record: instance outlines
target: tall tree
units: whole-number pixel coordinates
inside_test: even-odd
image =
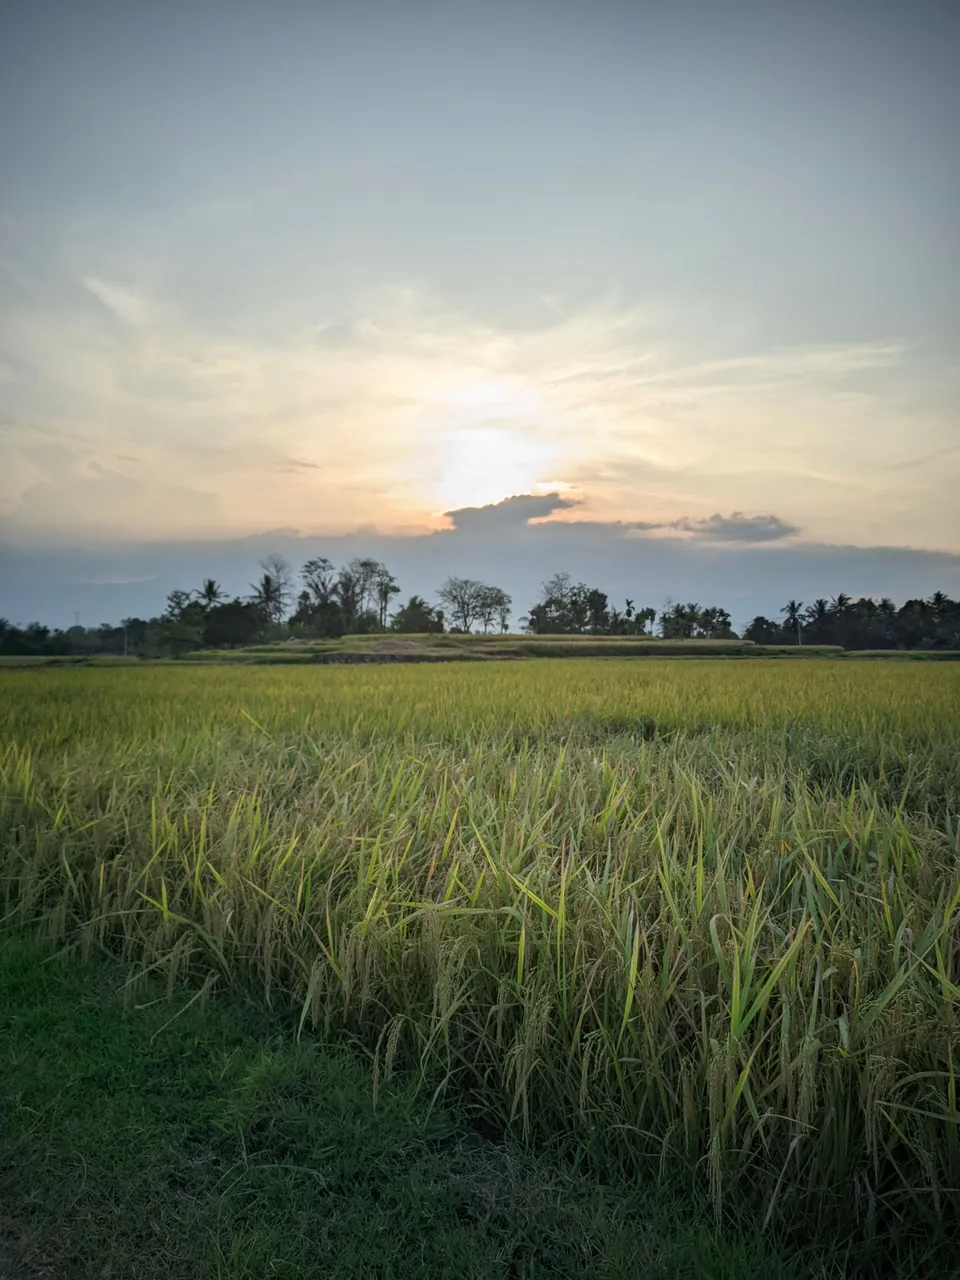
[[[591,632],[595,634],[604,634],[609,628],[608,594],[598,589],[594,588],[589,590],[586,597],[587,617],[587,623]]]
[[[268,572],[264,572],[257,584],[251,584],[251,599],[261,610],[265,618],[275,623],[282,620],[285,609],[285,594],[281,583]]]
[[[191,592],[177,589],[170,592],[166,598],[166,608],[163,616],[174,621],[178,621],[182,619],[192,602]]]
[[[318,605],[324,606],[329,604],[333,598],[336,579],[336,571],[330,560],[325,557],[317,557],[306,561],[301,570],[301,577],[305,587],[313,601]]]
[[[499,587],[478,584],[476,595],[476,616],[486,635],[495,625],[499,625],[501,632],[505,632],[512,604],[511,597]]]
[[[274,622],[281,622],[293,592],[293,577],[289,563],[281,556],[274,553],[260,561],[260,567],[263,572],[262,585],[266,577],[271,580],[272,603],[270,607],[270,616]]]
[[[387,613],[389,608],[390,600],[400,592],[399,584],[384,564],[378,562],[374,577],[374,588],[378,609],[379,626],[385,630],[387,623]]]
[[[452,625],[461,631],[469,632],[476,621],[480,620],[481,597],[486,585],[478,581],[460,577],[448,576],[437,592],[438,599],[449,609]]]
[[[848,609],[851,603],[851,597],[842,592],[831,599],[831,612],[838,617],[842,617]]]
[[[785,620],[785,625],[795,632],[798,646],[802,644],[803,602],[791,599],[781,610]]]
[[[634,623],[639,634],[648,634],[646,628],[648,623],[652,625],[655,621],[657,616],[657,609],[650,607],[645,607],[635,612],[634,619]]]
[[[376,599],[376,586],[378,574],[382,567],[377,560],[369,557],[353,559],[348,566],[355,579],[357,599],[357,615],[363,614],[373,607]]]
[[[354,630],[361,611],[360,578],[350,563],[339,569],[333,590],[342,614],[345,631],[349,633]]]
[[[200,588],[194,593],[194,597],[204,608],[208,609],[220,603],[224,598],[224,591],[214,578],[205,578]]]

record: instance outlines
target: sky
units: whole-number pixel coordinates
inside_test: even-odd
[[[547,576],[564,568],[619,597],[725,604],[740,622],[794,598],[849,592],[904,597],[960,587],[960,7],[953,0],[678,3],[370,3],[36,2],[2,7],[0,39],[0,615],[65,625],[161,611],[164,593],[212,574],[242,593],[264,553],[382,556],[406,589],[431,597],[446,573],[469,573],[505,586],[524,609]]]

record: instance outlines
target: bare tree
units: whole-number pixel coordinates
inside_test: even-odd
[[[449,609],[453,626],[464,631],[470,631],[472,624],[480,618],[480,595],[485,589],[484,584],[476,580],[449,576],[437,592],[438,597]]]
[[[499,624],[501,632],[505,633],[512,603],[511,597],[499,587],[477,584],[476,601],[476,615],[483,628],[484,635],[488,633],[495,623]]]

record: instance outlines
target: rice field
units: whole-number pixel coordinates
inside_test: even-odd
[[[6,927],[90,953],[106,948],[171,981],[248,988],[305,1036],[320,1026],[359,1036],[375,1056],[375,1083],[412,1067],[431,1091],[466,1093],[478,1115],[540,1143],[574,1143],[582,1161],[627,1178],[669,1175],[707,1186],[718,1215],[735,1203],[770,1224],[855,1222],[864,1232],[960,1209],[960,1035],[960,668],[951,664],[586,659],[430,666],[54,668],[0,674],[0,890]]]

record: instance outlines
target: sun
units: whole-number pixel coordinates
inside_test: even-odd
[[[517,493],[530,493],[555,473],[556,448],[543,431],[542,409],[536,396],[526,388],[511,383],[479,382],[459,388],[437,406],[444,418],[432,440],[436,451],[432,469],[436,478],[433,497],[445,510],[491,504]]]
[[[437,496],[446,508],[488,505],[514,494],[531,492],[549,472],[549,451],[520,432],[506,427],[465,428],[450,434],[443,444],[440,459],[440,477]]]

